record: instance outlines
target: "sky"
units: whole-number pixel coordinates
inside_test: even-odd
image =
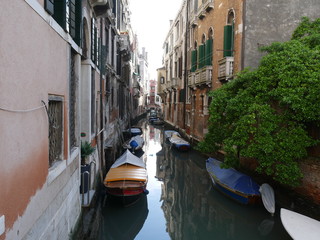
[[[140,53],[143,46],[145,47],[148,54],[149,72],[151,79],[156,80],[156,69],[162,67],[162,56],[163,52],[162,47],[168,32],[170,28],[170,20],[174,20],[176,16],[182,5],[183,0],[129,0],[129,7],[131,11],[131,23],[133,30],[138,36],[139,48]]]

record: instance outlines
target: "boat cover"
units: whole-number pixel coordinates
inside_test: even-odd
[[[129,129],[129,132],[131,132],[131,134],[136,135],[141,135],[142,133],[141,129],[139,128],[137,128],[133,127]]]
[[[165,132],[164,130],[165,137],[168,138],[172,137],[173,134],[175,134],[179,136],[181,135],[176,131],[172,130],[166,130]]]
[[[143,160],[133,154],[127,149],[124,154],[119,157],[111,167],[112,168],[116,168],[120,166],[125,164],[129,164],[140,167],[145,168],[146,168],[146,166]]]
[[[220,167],[221,162],[213,158],[209,158],[206,163],[206,165],[207,171],[221,183],[234,190],[248,195],[260,195],[259,188],[260,187],[251,177],[240,172],[232,168],[225,169]]]
[[[181,145],[190,145],[189,143],[180,137],[180,135],[173,133],[170,139],[169,140],[172,144]]]
[[[139,149],[140,147],[141,149],[144,144],[144,140],[141,136],[137,135],[137,136],[132,137],[129,142],[130,147],[134,149],[138,148]]]
[[[122,165],[116,168],[111,168],[107,174],[104,181],[106,185],[108,182],[119,181],[139,181],[146,182],[147,180],[147,170],[144,168],[131,165],[126,164],[128,165]]]

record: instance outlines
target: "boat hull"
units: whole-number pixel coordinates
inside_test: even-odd
[[[223,194],[233,200],[239,203],[246,205],[252,205],[256,204],[261,203],[261,199],[260,195],[248,195],[242,194],[233,190],[222,184],[217,180],[216,180],[210,175],[214,187]]]
[[[174,147],[180,151],[188,151],[190,149],[190,145],[188,144],[172,144]]]
[[[105,183],[106,191],[108,195],[108,197],[114,201],[117,201],[121,203],[126,206],[135,203],[146,191],[146,182],[123,181],[122,181],[119,181],[115,182],[111,182]]]
[[[221,162],[215,159],[209,158],[206,163],[206,168],[209,175],[215,188],[228,197],[234,200],[239,203],[247,205],[259,204],[262,203],[261,196],[259,189],[259,185],[253,181],[250,177],[237,171],[233,169],[224,169],[219,167]]]

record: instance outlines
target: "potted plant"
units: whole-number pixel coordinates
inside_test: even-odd
[[[86,141],[85,142],[81,142],[81,165],[87,165],[87,157],[91,155],[95,150],[94,146],[93,148],[90,142]]]
[[[90,165],[87,161],[88,156],[89,156],[94,153],[95,149],[88,141],[84,141],[86,142],[81,142],[81,180],[80,191],[81,193],[85,193],[88,191],[89,185],[90,169]],[[84,172],[89,172],[89,174],[84,174]],[[82,178],[84,178],[83,181],[82,183]]]

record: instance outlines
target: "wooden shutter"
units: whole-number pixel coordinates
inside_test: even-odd
[[[199,46],[199,68],[202,68],[204,66],[205,52],[205,44],[204,46],[203,44]]]
[[[213,48],[212,50],[213,41],[212,39],[208,39],[206,42],[205,47],[205,65],[207,66],[211,66],[212,64],[212,52]]]
[[[55,14],[54,13],[54,0],[45,0],[44,4],[45,8],[46,11],[51,15]]]
[[[232,25],[228,25],[224,26],[224,57],[233,56],[233,29]]]
[[[190,71],[193,72],[195,72],[197,68],[197,50],[193,50],[191,53],[191,67]]]
[[[54,12],[53,17],[57,22],[64,30],[68,32],[67,16],[66,11],[67,7],[66,4],[66,0],[55,0],[54,3]]]

